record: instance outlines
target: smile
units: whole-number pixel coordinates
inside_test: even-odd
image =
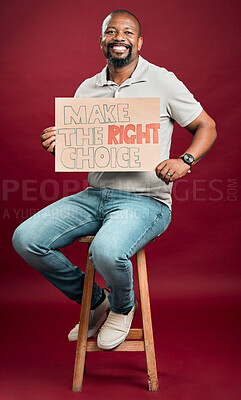
[[[109,44],[108,47],[112,48],[115,52],[119,52],[120,53],[124,52],[128,49],[129,49],[130,46],[129,45],[121,44]]]
[[[127,50],[128,49],[124,46],[113,46],[112,49],[116,52],[123,52]]]

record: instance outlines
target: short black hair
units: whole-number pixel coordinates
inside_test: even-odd
[[[138,19],[134,14],[127,10],[122,9],[119,9],[112,11],[104,20],[102,24],[102,30],[103,32],[103,27],[104,21],[105,21],[107,17],[112,16],[119,13],[122,14],[127,14],[133,17],[137,21],[138,25],[139,32],[138,34],[140,38],[141,34],[141,25]]]

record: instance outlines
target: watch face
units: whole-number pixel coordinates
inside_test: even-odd
[[[191,154],[185,154],[183,158],[184,158],[185,162],[189,164],[189,166],[192,162],[193,164],[194,158]]]

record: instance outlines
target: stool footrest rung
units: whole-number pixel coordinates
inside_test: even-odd
[[[144,338],[143,329],[130,329],[129,333],[127,337],[127,339],[143,340]]]
[[[112,351],[145,351],[144,344],[144,342],[142,341],[125,341],[122,343],[117,347],[111,350]],[[88,341],[87,344],[86,351],[88,352],[101,351],[105,351],[107,350],[103,350],[98,347],[96,341]]]

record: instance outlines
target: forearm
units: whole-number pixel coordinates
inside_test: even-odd
[[[185,154],[191,154],[194,158],[195,161],[191,164],[184,162],[183,159],[168,159],[164,161],[157,165],[156,170],[157,176],[168,184],[173,181],[182,177],[185,176],[189,169],[205,156],[211,148],[215,141],[217,134],[215,126],[215,123],[209,115],[203,110],[199,117],[185,128],[194,135],[190,146],[186,150],[180,157]]]
[[[193,135],[192,141],[190,145],[183,154],[187,153],[193,155],[195,162],[192,164],[194,165],[204,157],[209,151],[212,147],[217,137],[217,133],[215,123],[209,116],[199,124],[193,129],[192,123],[185,128],[190,131]]]

